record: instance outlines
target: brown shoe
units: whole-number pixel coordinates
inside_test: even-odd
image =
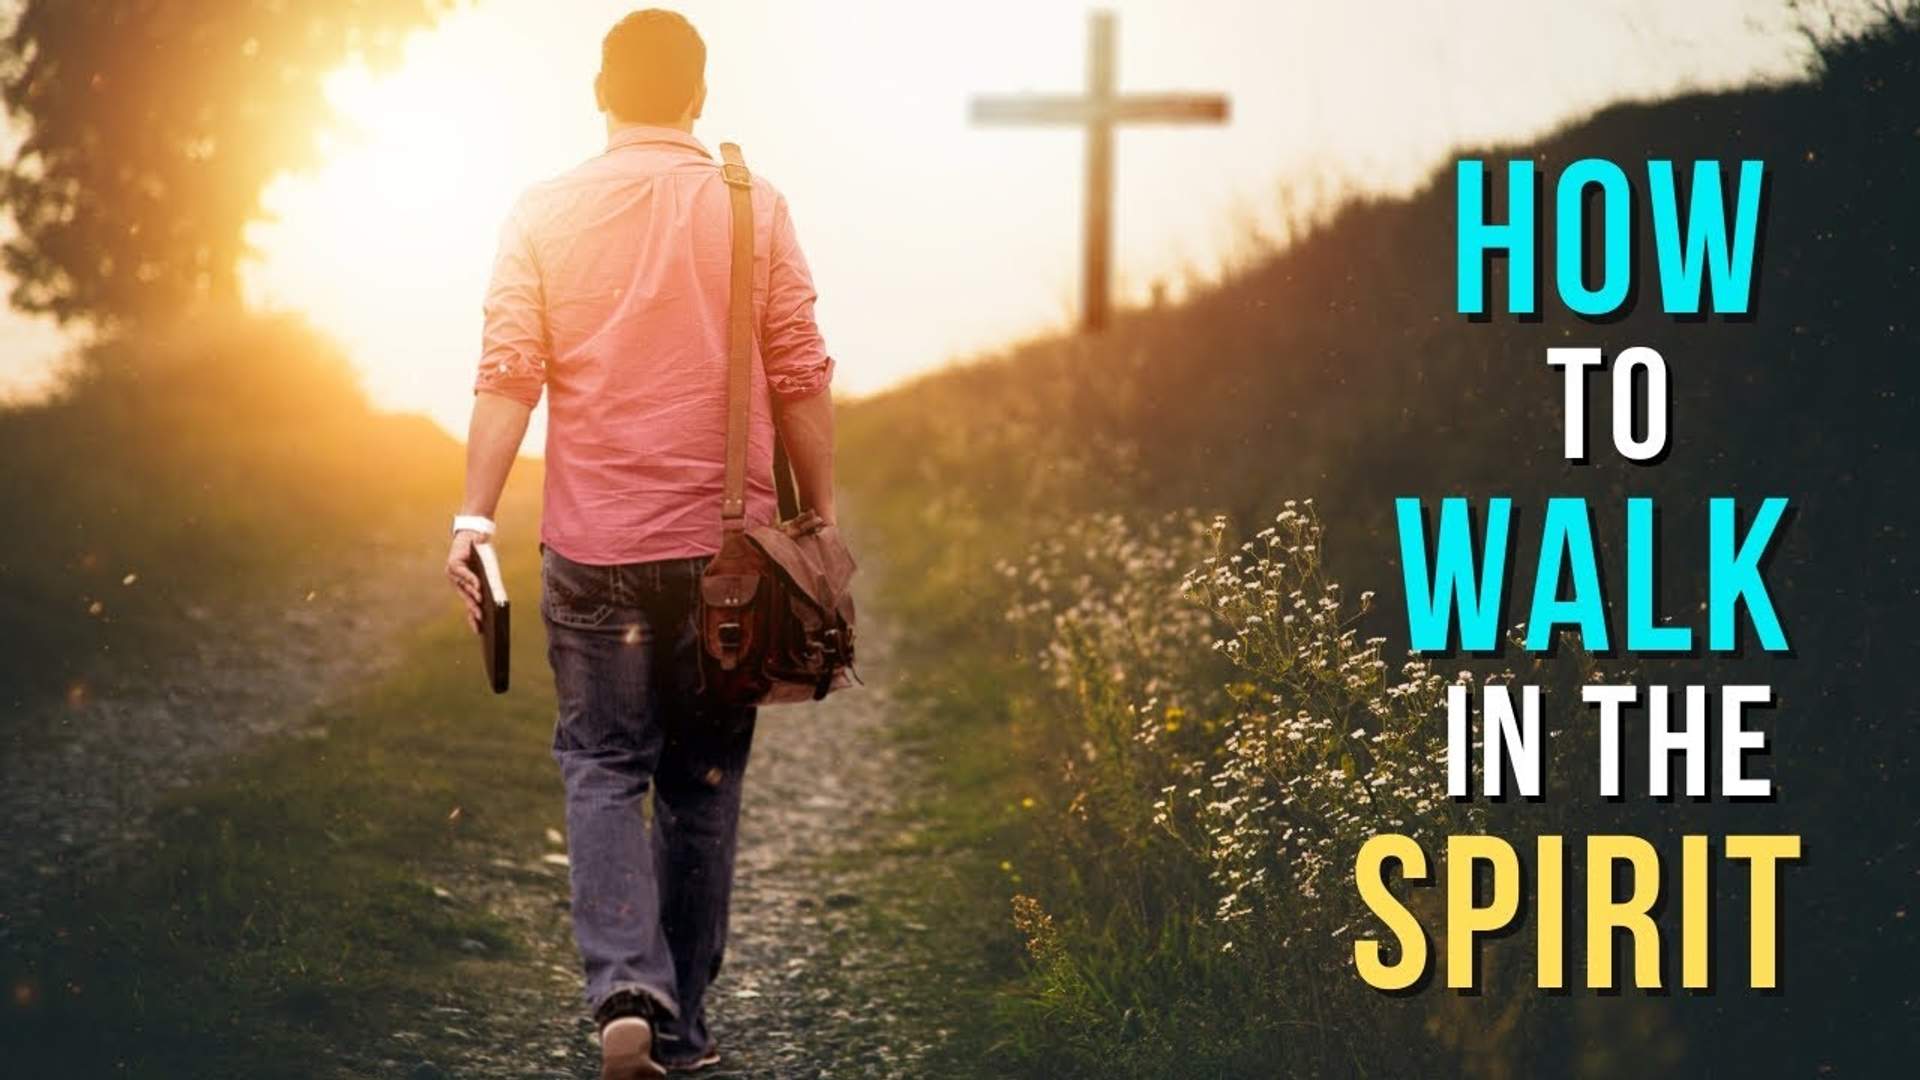
[[[655,1080],[666,1076],[666,1072],[652,1057],[653,1029],[648,1020],[636,1016],[626,1016],[612,1020],[603,1027],[601,1033],[602,1062],[601,1080]]]

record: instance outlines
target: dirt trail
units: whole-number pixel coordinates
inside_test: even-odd
[[[886,687],[886,641],[872,619],[864,625],[863,673],[874,683],[813,706],[763,711],[748,775],[730,947],[709,1011],[725,1060],[709,1077],[898,1077],[926,1075],[925,1060],[946,1033],[925,928],[900,915],[879,886],[898,862],[895,809],[921,772],[888,728],[895,712]],[[166,680],[97,689],[82,706],[48,705],[42,715],[14,724],[0,766],[0,820],[8,821],[9,857],[0,863],[0,947],[12,927],[36,923],[45,884],[70,874],[109,875],[115,859],[138,848],[155,801],[277,737],[325,739],[314,710],[365,684],[406,656],[390,646],[414,618],[445,613],[440,581],[419,558],[385,556],[382,572],[347,575],[312,598],[264,605],[248,619],[214,619]],[[577,964],[568,917],[567,873],[558,834],[542,855],[511,851],[449,867],[432,877],[446,903],[478,906],[504,919],[519,944],[513,957],[494,957],[478,941],[440,1001],[315,1065],[340,1078],[564,1078],[597,1076],[597,1052],[579,1004]]]
[[[389,643],[411,623],[446,608],[429,550],[369,546],[358,562],[310,588],[290,586],[285,597],[260,600],[245,611],[210,612],[192,607],[182,612],[180,653],[154,673],[91,686],[71,700],[30,706],[28,715],[7,718],[0,762],[0,821],[6,822],[7,857],[0,862],[0,944],[11,924],[29,923],[37,917],[46,882],[65,875],[93,876],[142,840],[155,801],[275,736],[325,738],[312,719],[316,709],[387,671],[397,659]]]
[[[883,678],[871,686],[837,695],[823,704],[762,712],[748,774],[729,952],[710,1004],[710,1019],[724,1055],[721,1067],[698,1074],[709,1077],[905,1077],[926,1075],[922,1063],[944,1034],[938,988],[928,986],[925,927],[888,914],[876,886],[896,855],[884,854],[898,823],[891,815],[916,768],[887,727],[892,714]],[[476,960],[472,973],[487,986],[450,990],[444,1003],[392,1033],[378,1045],[341,1062],[339,1075],[429,1078],[568,1078],[597,1076],[598,1056],[578,1001],[577,961],[568,923],[566,870],[556,845],[541,861],[497,859],[440,882],[451,902],[479,904],[512,924],[526,955],[513,962]],[[868,671],[884,671],[884,656],[873,627],[866,627]]]

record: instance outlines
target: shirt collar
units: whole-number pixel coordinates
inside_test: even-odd
[[[606,150],[610,151],[630,146],[646,144],[661,144],[674,146],[693,151],[704,157],[711,158],[711,154],[701,142],[690,134],[671,127],[648,125],[628,125],[618,129],[609,136]]]

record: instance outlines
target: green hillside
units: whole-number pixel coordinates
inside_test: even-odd
[[[171,658],[191,652],[197,636],[233,637],[230,619],[247,619],[328,591],[346,574],[374,572],[443,530],[434,516],[458,490],[459,446],[424,418],[384,414],[370,407],[339,349],[291,319],[208,316],[167,329],[114,336],[79,353],[63,390],[44,404],[0,410],[0,498],[12,511],[13,526],[0,532],[0,681],[12,709],[98,679],[139,683]]]
[[[1080,1075],[1467,1074],[1611,1073],[1633,1061],[1687,1073],[1871,1074],[1895,1045],[1911,1054],[1916,1015],[1904,972],[1913,955],[1913,746],[1917,518],[1910,480],[1920,461],[1920,25],[1911,20],[1825,47],[1821,70],[1806,82],[1611,108],[1529,146],[1464,148],[1460,156],[1534,158],[1547,181],[1579,157],[1611,158],[1639,182],[1646,158],[1765,160],[1769,178],[1754,318],[1677,321],[1659,313],[1647,215],[1638,216],[1641,296],[1627,317],[1598,324],[1564,313],[1547,290],[1544,319],[1471,322],[1454,314],[1452,167],[1409,197],[1352,203],[1304,239],[1177,307],[1124,313],[1102,338],[1047,338],[931,376],[846,411],[842,451],[861,518],[873,528],[928,719],[921,734],[949,784],[926,808],[950,824],[948,842],[975,865],[976,892],[952,909],[974,912],[1007,980],[989,1000],[1008,1024],[982,1048],[1011,1073]],[[1766,770],[1781,792],[1773,805],[1596,803],[1585,779],[1543,807],[1489,808],[1486,827],[1521,838],[1551,826],[1576,834],[1615,826],[1668,839],[1683,831],[1802,832],[1808,859],[1786,877],[1787,993],[1744,991],[1744,881],[1725,885],[1717,995],[1539,997],[1529,989],[1392,1000],[1357,987],[1344,941],[1305,945],[1278,893],[1268,906],[1269,949],[1224,940],[1208,863],[1137,788],[1152,774],[1206,777],[1230,766],[1247,707],[1207,697],[1232,677],[1188,654],[1207,645],[1171,587],[1197,547],[1182,525],[1151,524],[1167,510],[1228,515],[1228,535],[1251,535],[1292,500],[1314,498],[1332,578],[1381,598],[1355,626],[1397,664],[1406,646],[1392,498],[1513,497],[1522,591],[1534,565],[1526,540],[1548,495],[1588,496],[1610,583],[1624,581],[1619,521],[1627,495],[1657,497],[1665,552],[1663,611],[1693,613],[1703,596],[1706,497],[1788,495],[1796,512],[1766,572],[1795,653],[1632,664],[1634,682],[1771,682],[1778,697]],[[1546,348],[1564,344],[1657,347],[1672,371],[1672,453],[1658,468],[1626,464],[1605,443],[1609,411],[1595,378],[1592,465],[1562,462],[1559,376],[1544,365]],[[1154,608],[1107,640],[1085,613],[1119,595]],[[1307,689],[1269,668],[1241,683],[1286,697]],[[1573,678],[1585,657],[1562,656],[1551,678]],[[1141,705],[1168,714],[1164,735],[1150,731]]]

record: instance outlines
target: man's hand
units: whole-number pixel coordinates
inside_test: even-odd
[[[531,405],[484,390],[476,394],[467,443],[466,494],[459,514],[484,519],[489,526],[528,423]],[[489,539],[487,534],[470,529],[455,529],[446,565],[446,575],[466,605],[469,622],[477,634],[481,629],[482,593],[480,579],[465,565],[476,543]]]
[[[452,586],[464,601],[470,626],[475,633],[480,633],[482,613],[482,592],[480,580],[466,564],[476,544],[487,538],[475,531],[462,530],[454,533],[446,565],[446,572]]]

